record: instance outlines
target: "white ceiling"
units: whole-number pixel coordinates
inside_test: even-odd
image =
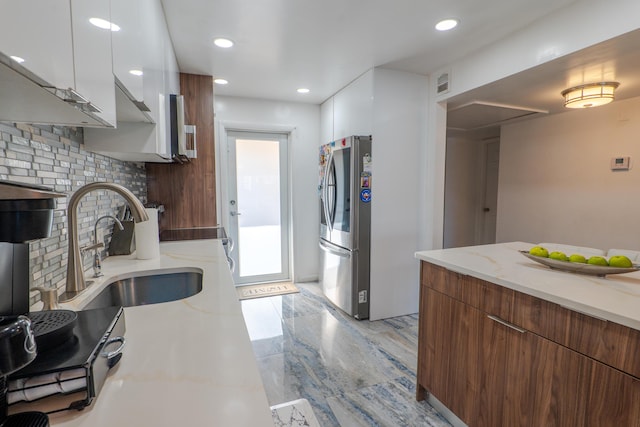
[[[169,29],[181,72],[227,78],[229,85],[215,87],[215,94],[319,104],[375,65],[426,75],[508,35],[557,10],[580,0],[257,0],[162,0]],[[585,82],[616,81],[621,83],[616,92],[616,100],[640,96],[640,79],[639,30],[632,32],[448,99],[448,127],[451,132],[474,132],[479,138],[495,136],[500,124],[539,116],[571,111],[563,107],[562,90]],[[448,17],[459,18],[460,26],[443,34],[434,29],[435,22]],[[228,37],[237,43],[231,50],[218,49],[212,42],[215,37]],[[295,91],[300,87],[310,88],[311,93],[302,95]]]
[[[518,107],[510,111],[518,116],[518,110],[525,109],[547,111],[546,115],[574,111],[565,108],[561,94],[563,90],[586,82],[617,81],[620,85],[615,93],[615,100],[621,100],[640,96],[640,55],[637,50],[640,45],[640,30],[636,30],[612,39],[573,53],[448,99],[449,119],[449,128],[470,129],[484,126],[477,124],[484,120],[485,124],[500,124],[506,117],[502,108],[480,108],[476,105],[466,106],[474,101],[479,101]]]
[[[181,72],[226,78],[230,84],[216,87],[216,94],[315,103],[321,103],[371,67],[380,66],[418,73],[427,74],[503,37],[577,0],[255,0],[162,0],[169,29]],[[441,33],[434,29],[435,22],[448,17],[457,17],[461,24],[451,32]],[[228,37],[237,43],[232,49],[225,50],[215,47],[211,41],[216,37]],[[298,87],[307,87],[312,91],[305,95],[295,93]]]

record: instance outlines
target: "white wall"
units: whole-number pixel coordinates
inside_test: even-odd
[[[333,97],[321,104],[320,111],[321,120],[320,127],[321,143],[326,144],[334,140],[333,115]]]
[[[333,140],[353,135],[371,135],[372,131],[373,109],[373,94],[374,70],[371,69],[334,95],[329,102],[333,103]]]
[[[374,76],[373,129],[372,151],[373,155],[372,198],[371,297],[370,316],[372,320],[397,316],[417,312],[419,296],[419,263],[413,255],[419,250],[419,204],[423,197],[426,183],[420,180],[420,169],[426,164],[420,156],[421,148],[426,142],[427,131],[428,79],[424,76],[391,70],[376,68]]]
[[[427,184],[425,202],[421,207],[422,226],[421,235],[421,245],[424,250],[441,248],[443,243],[444,176],[445,172],[446,122],[446,99],[557,58],[639,28],[640,4],[637,0],[613,0],[606,2],[595,0],[581,0],[561,9],[502,40],[442,68],[450,73],[451,83],[449,92],[439,96],[435,95],[434,83],[431,84],[428,124],[428,139],[425,147],[427,163],[426,169],[421,171]]]
[[[424,76],[392,70],[376,68],[364,74],[324,103],[321,110],[323,134],[333,127],[333,139],[356,134],[372,134],[372,215],[371,248],[370,319],[374,320],[418,312],[419,265],[413,254],[420,249],[419,240],[421,226],[420,207],[425,198],[426,186],[421,173],[425,163],[423,150],[426,140],[428,78]]]
[[[214,101],[216,118],[216,159],[226,159],[224,152],[226,141],[224,134],[225,130],[230,128],[244,130],[281,131],[291,133],[290,158],[292,221],[293,280],[298,282],[318,280],[319,258],[318,240],[319,232],[319,211],[317,194],[318,176],[318,148],[321,142],[320,135],[320,106],[300,103],[282,102],[232,97],[216,96]],[[218,216],[225,225],[228,220],[226,209],[221,200],[227,189],[218,187],[218,206],[222,209]],[[227,166],[218,162],[217,169],[218,174],[224,174]]]
[[[450,137],[447,139],[446,154],[445,210],[444,215],[444,248],[458,247],[474,245],[476,240],[476,216],[480,203],[482,184],[479,179],[482,171],[480,163],[484,158],[482,141],[461,137]]]
[[[593,109],[573,111],[502,127],[501,138],[497,241],[554,242],[605,249],[616,248],[640,249],[640,97]],[[627,171],[610,171],[611,157],[631,156],[631,169]]]

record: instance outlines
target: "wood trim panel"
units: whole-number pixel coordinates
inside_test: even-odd
[[[175,163],[163,164],[147,163],[147,197],[150,202],[157,202],[165,205],[165,212],[160,218],[160,231],[168,229],[202,227],[209,227],[218,225],[216,214],[214,123],[213,80],[211,76],[180,74],[180,85],[185,104],[185,118],[186,124],[196,124],[198,157],[190,162],[182,164]]]

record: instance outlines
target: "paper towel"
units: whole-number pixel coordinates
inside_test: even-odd
[[[149,217],[149,221],[139,222],[135,223],[135,232],[136,255],[137,259],[150,259],[158,257],[160,253],[159,248],[158,214],[157,208],[145,208]]]

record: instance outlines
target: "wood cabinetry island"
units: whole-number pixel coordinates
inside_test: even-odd
[[[422,400],[429,392],[470,427],[557,426],[640,427],[640,273],[595,277],[555,271],[527,259],[518,252],[534,246],[528,243],[514,242],[503,244],[420,252],[415,255],[421,260],[420,315],[417,386],[417,399]]]

